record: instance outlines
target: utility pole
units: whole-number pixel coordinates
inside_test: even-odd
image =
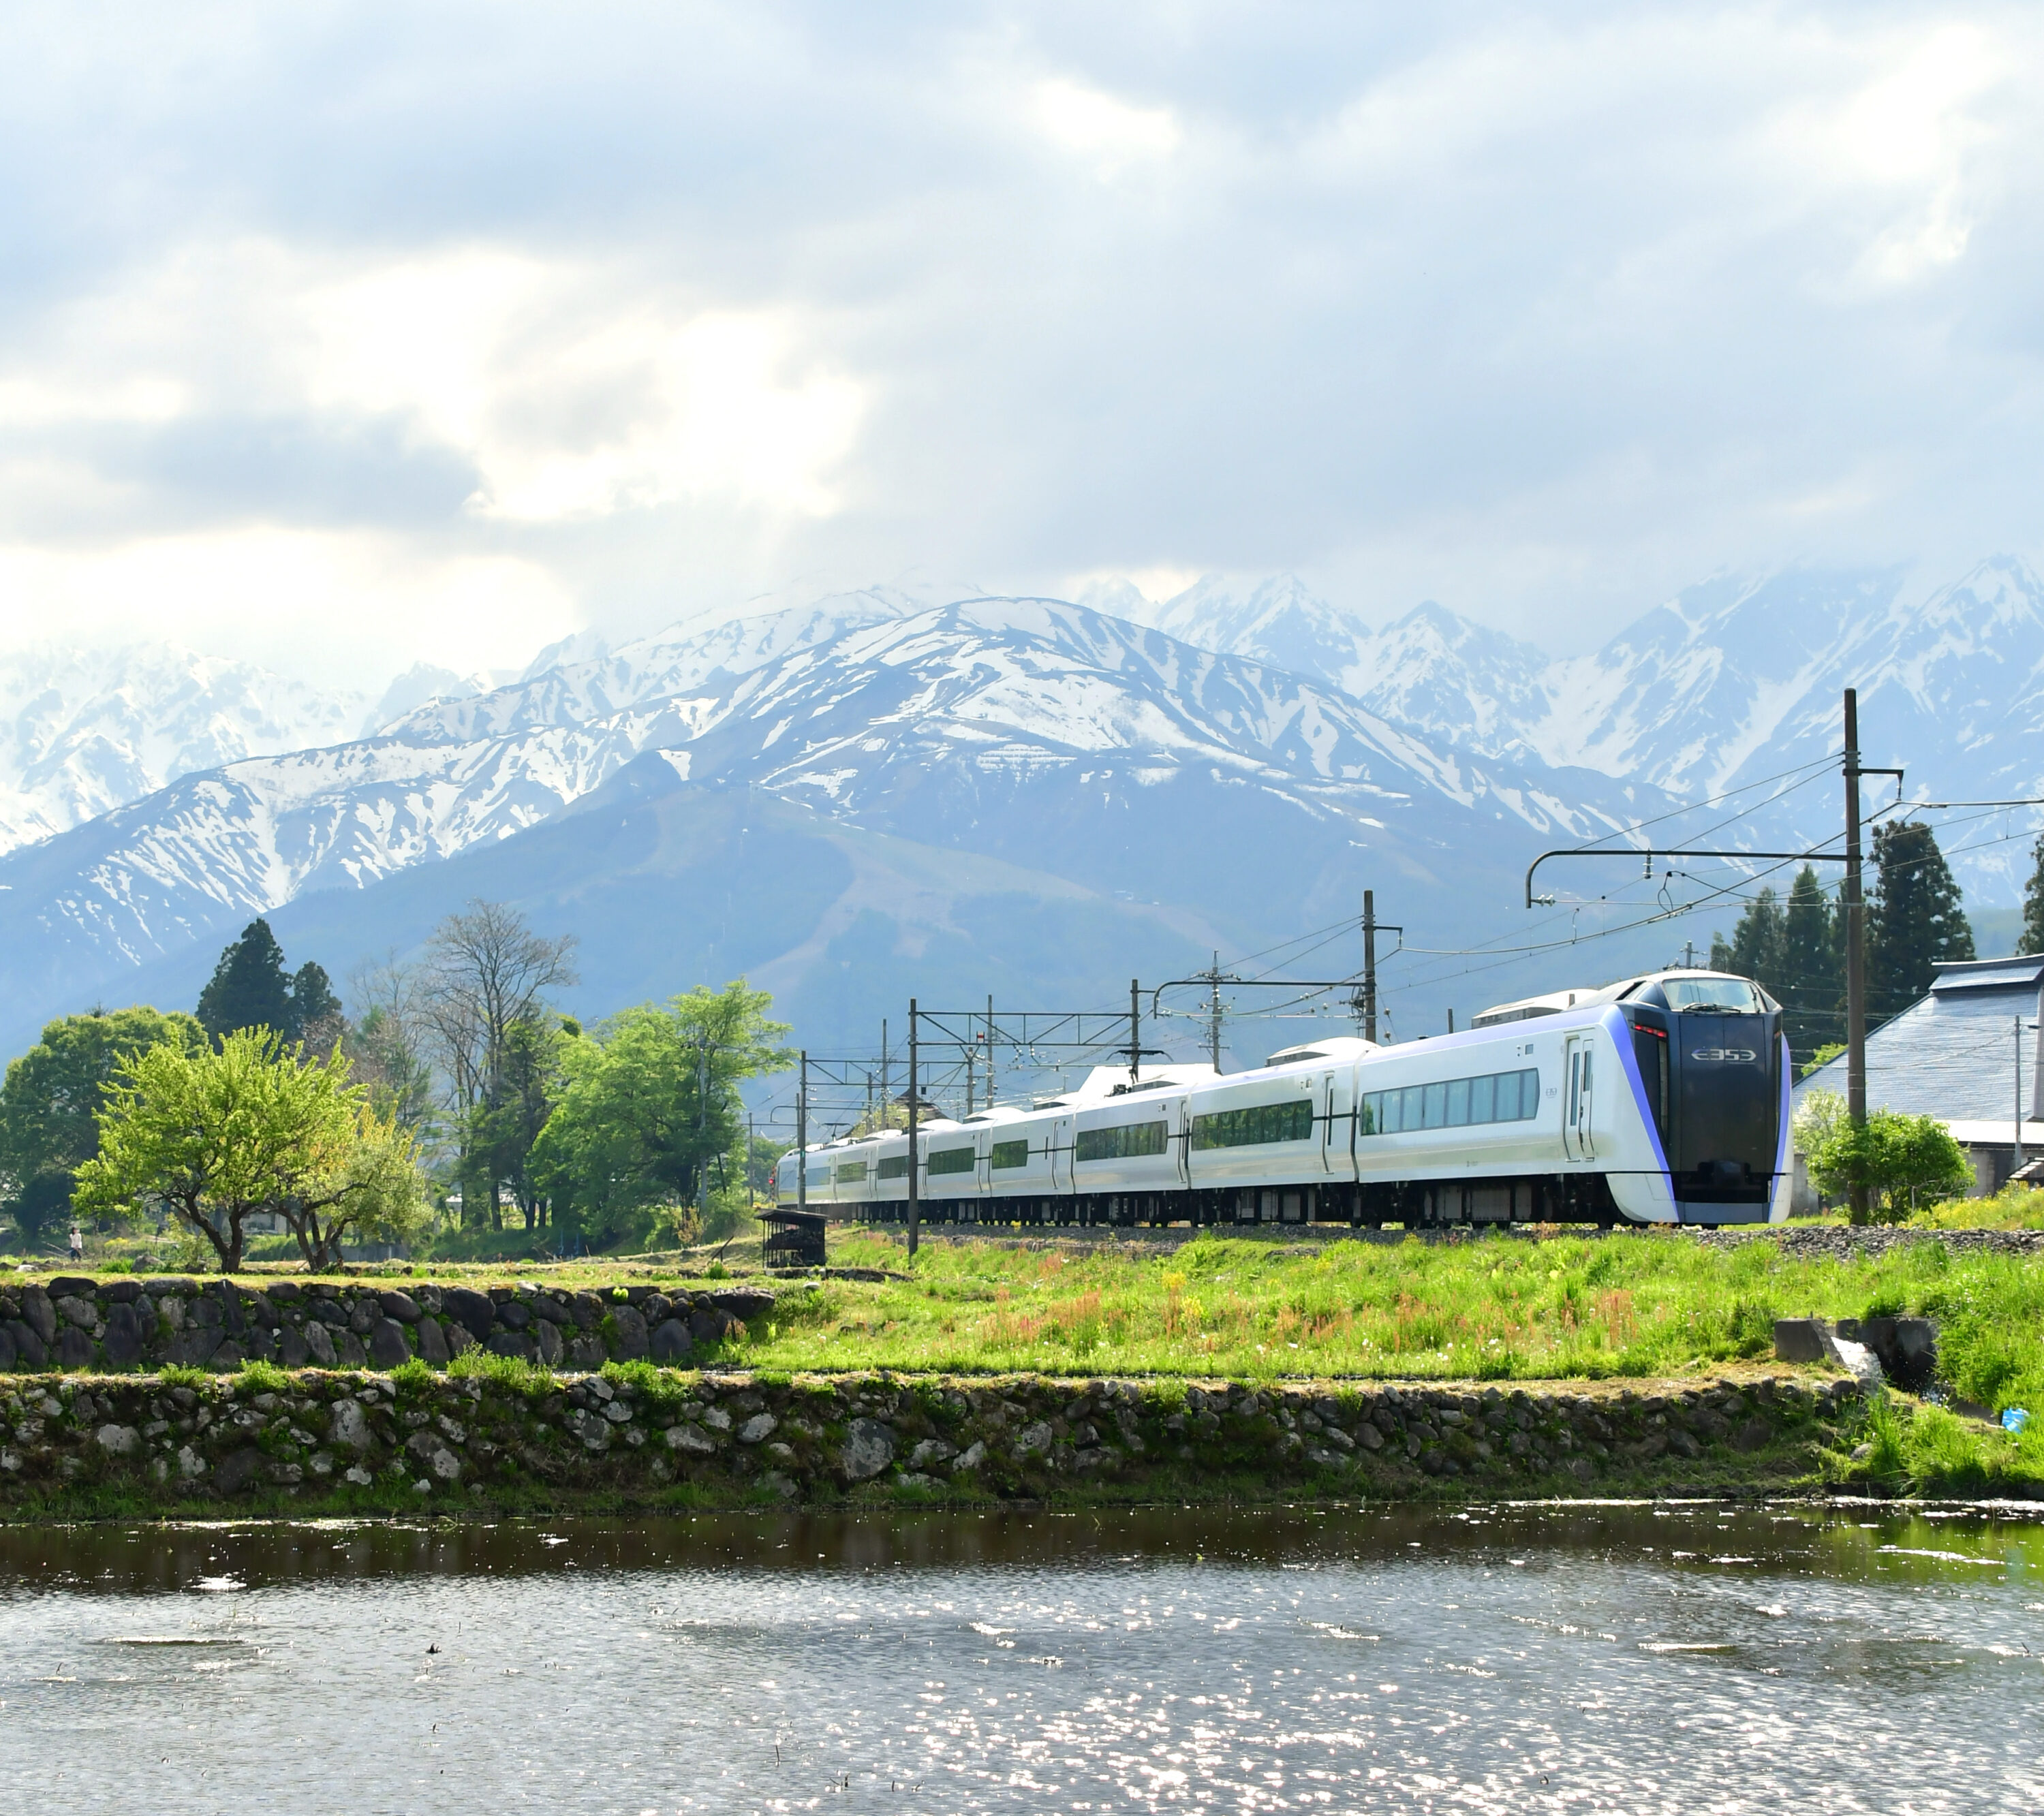
[[[2011,1177],[2024,1165],[2026,1159],[2023,1134],[2023,1110],[2022,1060],[2023,1019],[2019,1013],[2015,1017],[2015,1135]]]
[[[908,1255],[912,1259],[919,1246],[920,1201],[917,1142],[918,1105],[918,1012],[916,999],[912,998],[909,1004],[909,1075],[907,1099]]]
[[[1139,980],[1131,978],[1131,1040],[1129,1050],[1131,1085],[1139,1081]]]
[[[1685,940],[1684,952],[1683,968],[1686,969],[1695,969],[1693,940]]]
[[[797,1110],[797,1210],[806,1212],[807,1138],[806,1117],[808,1104],[807,1061],[806,1050],[801,1050],[799,1057],[799,1078]]]
[[[1221,1008],[1220,993],[1220,974],[1216,950],[1213,954],[1212,967],[1208,975],[1210,983],[1209,1039],[1211,1063],[1216,1075],[1220,1072],[1221,1028]]]
[[[995,1098],[995,1062],[994,1059],[995,1031],[993,996],[990,992],[986,999],[986,1104],[989,1109],[993,1107]]]
[[[1861,837],[1860,763],[1856,689],[1846,689],[1843,694],[1846,869],[1841,889],[1841,906],[1846,917],[1848,1114],[1855,1129],[1864,1129],[1866,1115],[1865,1043],[1865,992]],[[1855,1184],[1850,1192],[1850,1215],[1854,1223],[1864,1222],[1869,1211],[1865,1184]]]
[[[1362,927],[1364,959],[1363,994],[1364,1038],[1374,1045],[1377,1039],[1377,990],[1375,947],[1376,925],[1374,904],[1374,890],[1365,890]]]
[[[965,1044],[965,1055],[966,1070],[965,1113],[968,1117],[974,1114],[975,1108],[975,1089],[977,1062],[977,1044],[975,1040],[968,1040]]]
[[[882,1131],[890,1125],[890,1106],[889,1074],[888,1024],[886,1019],[883,1017],[881,1062],[880,1108]]]

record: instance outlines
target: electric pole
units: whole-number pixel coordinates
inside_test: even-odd
[[[1132,1085],[1139,1081],[1139,980],[1131,978],[1131,1042],[1129,1049],[1130,1077]]]
[[[807,1138],[806,1118],[808,1095],[806,1050],[801,1050],[799,1057],[799,1077],[797,1110],[797,1207],[799,1211],[806,1212]]]
[[[1220,993],[1220,975],[1217,950],[1213,953],[1213,965],[1208,976],[1210,983],[1209,1038],[1211,1064],[1217,1076],[1220,1071],[1221,1008]]]
[[[1865,1042],[1865,992],[1861,837],[1860,764],[1856,689],[1843,692],[1846,869],[1841,889],[1841,907],[1846,918],[1848,1115],[1855,1129],[1864,1129],[1866,1115]],[[1855,1182],[1850,1192],[1850,1215],[1854,1223],[1864,1222],[1869,1211],[1865,1185]]]
[[[993,1108],[995,1100],[995,1063],[994,1059],[995,1029],[993,996],[989,992],[986,1000],[986,1101],[987,1108]]]
[[[880,1103],[881,1127],[883,1131],[890,1125],[890,1109],[887,1020],[883,1017],[881,1062]]]
[[[1377,1015],[1375,946],[1376,925],[1374,905],[1374,891],[1365,889],[1362,925],[1364,963],[1363,987],[1364,1038],[1374,1045],[1377,1037]]]
[[[907,1166],[908,1255],[912,1259],[919,1246],[920,1201],[917,1142],[918,1104],[918,1014],[916,999],[911,998],[907,1102]]]

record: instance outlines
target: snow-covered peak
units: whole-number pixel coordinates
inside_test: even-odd
[[[355,735],[367,701],[359,693],[320,692],[256,666],[163,643],[94,649],[35,645],[0,656],[0,850],[48,837],[156,790],[178,777],[252,756],[332,743]]]

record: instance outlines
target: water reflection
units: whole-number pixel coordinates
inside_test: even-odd
[[[0,1783],[93,1807],[403,1810],[544,1803],[563,1810],[1289,1808],[2031,1810],[2044,1804],[2033,1718],[2044,1684],[2044,1530],[2015,1514],[1699,1506],[1044,1514],[855,1518],[799,1515],[443,1527],[388,1524],[0,1530]]]

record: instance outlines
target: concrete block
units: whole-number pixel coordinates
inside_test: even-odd
[[[1813,1363],[1827,1360],[1822,1322],[1813,1318],[1778,1319],[1774,1323],[1775,1357],[1781,1361]]]

